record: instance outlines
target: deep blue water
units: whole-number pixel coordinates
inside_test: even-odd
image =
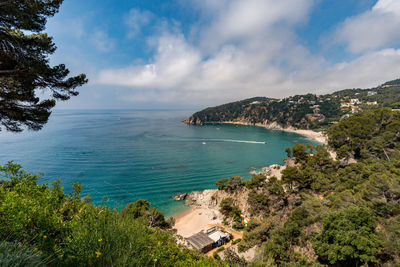
[[[298,143],[311,142],[300,135],[278,131],[271,131],[260,127],[227,125],[190,126],[180,122],[192,112],[94,111],[54,111],[48,124],[39,132],[24,132],[19,134],[0,132],[0,166],[11,159],[31,172],[44,172],[41,182],[49,182],[60,178],[66,192],[71,192],[71,182],[83,182],[83,195],[90,194],[93,202],[97,204],[106,204],[120,209],[127,203],[141,198],[146,199],[154,206],[169,215],[179,212],[184,207],[183,203],[171,199],[178,192],[186,192],[214,188],[217,180],[237,174],[250,179],[249,171],[276,163],[281,163],[285,156],[284,149]],[[246,142],[247,141],[266,142],[266,144]]]

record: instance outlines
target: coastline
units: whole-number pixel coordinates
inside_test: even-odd
[[[204,123],[207,124],[226,124],[239,125],[252,126],[261,127],[265,128],[269,130],[274,130],[287,132],[294,133],[301,135],[308,138],[308,139],[316,141],[326,145],[328,144],[328,140],[326,136],[322,132],[318,132],[311,130],[303,129],[299,129],[292,127],[287,127],[285,128],[281,126],[275,122],[271,123],[251,123],[240,121],[224,121],[220,122],[216,122]]]
[[[202,230],[206,230],[214,226],[222,224],[222,221],[217,214],[217,211],[211,208],[202,207],[198,207],[188,206],[187,210],[172,217],[175,219],[175,224],[173,228],[177,230],[177,234],[185,238],[189,237],[194,234]]]
[[[175,225],[173,228],[177,230],[177,234],[186,238],[202,230],[205,230],[213,226],[222,225],[222,217],[218,209],[210,204],[210,199],[202,199],[201,204],[193,205],[185,204],[188,208],[172,216],[175,220]],[[225,121],[221,122],[216,122],[204,123],[207,124],[222,124],[241,125],[261,127],[265,128],[269,130],[283,131],[298,134],[310,139],[326,145],[328,144],[328,138],[321,132],[317,132],[312,130],[298,129],[291,127],[284,128],[276,123],[267,124],[257,123],[251,123],[240,121]],[[278,173],[287,166],[280,166],[280,168],[276,168],[276,164],[262,168],[265,173],[267,168],[271,175],[279,177]],[[207,189],[198,192],[201,194],[206,195],[214,194],[214,192],[218,192],[217,189]],[[329,151],[332,157],[336,157],[335,152]],[[189,194],[197,193],[197,191],[189,193]]]

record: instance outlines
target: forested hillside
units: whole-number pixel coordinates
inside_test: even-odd
[[[336,92],[331,94],[321,95],[310,94],[293,96],[281,99],[273,99],[261,97],[253,98],[204,109],[204,110],[194,113],[191,117],[184,121],[189,124],[197,124],[227,122],[240,122],[254,124],[267,124],[276,123],[282,127],[293,127],[303,129],[312,129],[324,127],[338,122],[342,116],[354,113],[366,106],[377,107],[389,107],[396,108],[400,107],[400,87],[399,80],[393,80],[373,89],[349,89]]]
[[[250,181],[240,182],[237,176],[217,182],[219,189],[231,192],[233,197],[235,191],[244,192],[241,188],[246,187],[249,191],[248,195],[242,197],[247,199],[250,211],[239,210],[237,199],[229,197],[221,201],[220,206],[221,211],[226,217],[226,221],[237,227],[242,228],[239,215],[244,211],[252,216],[249,224],[243,229],[244,237],[238,245],[239,251],[245,251],[255,246],[258,252],[249,266],[359,266],[363,265],[376,266],[399,266],[400,260],[400,112],[394,112],[389,109],[380,109],[357,114],[331,127],[328,133],[331,147],[341,150],[337,160],[331,158],[325,147],[299,144],[287,150],[288,157],[281,181],[274,177],[254,176]],[[349,158],[353,159],[351,164],[347,163]]]

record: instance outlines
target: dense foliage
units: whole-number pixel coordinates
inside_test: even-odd
[[[400,131],[400,112],[393,112],[388,108],[386,108],[359,114],[343,120],[329,129],[329,144],[338,151],[340,158],[346,158],[353,157],[357,159],[378,158],[383,158],[390,159],[390,154],[396,153],[399,149]]]
[[[78,94],[75,88],[84,84],[88,81],[84,74],[68,78],[69,70],[62,64],[52,67],[49,63],[49,56],[55,52],[56,47],[50,36],[43,32],[47,19],[57,13],[63,0],[22,0],[18,1],[0,0],[0,7],[0,124],[10,131],[22,131],[24,127],[34,130],[39,130],[48,120],[51,108],[55,106],[57,100],[66,100]],[[41,100],[38,95],[39,90],[49,92],[52,98]]]
[[[177,245],[171,233],[160,228],[169,226],[165,220],[163,214],[149,207],[147,202],[141,200],[136,203],[130,204],[121,213],[106,207],[91,205],[88,197],[81,199],[79,183],[74,185],[74,192],[68,195],[64,194],[59,181],[55,182],[51,185],[37,183],[39,176],[25,172],[19,165],[9,163],[5,166],[0,167],[0,239],[0,260],[4,266],[40,265],[61,266],[217,266],[223,264],[210,258],[203,256]]]
[[[288,157],[280,179],[258,175],[236,188],[236,192],[242,191],[243,186],[248,190],[247,197],[248,210],[243,211],[250,215],[251,219],[244,231],[244,236],[238,244],[239,251],[244,251],[256,245],[258,253],[253,261],[246,264],[251,266],[270,265],[291,265],[314,266],[325,265],[346,266],[377,265],[398,266],[400,262],[400,170],[399,138],[400,112],[384,108],[364,111],[349,118],[344,118],[328,130],[330,148],[338,149],[338,160],[333,159],[326,147],[298,144],[286,150]],[[221,212],[229,216],[236,210],[234,198],[226,198],[221,204]]]

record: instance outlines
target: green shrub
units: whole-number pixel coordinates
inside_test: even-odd
[[[261,213],[264,214],[264,213],[268,213],[269,209],[268,206],[268,202],[269,202],[268,198],[265,194],[261,193],[259,194],[254,191],[252,191],[248,194],[248,198],[247,201],[249,205],[249,210],[252,216],[253,215],[257,215]]]
[[[352,205],[347,208],[327,215],[323,221],[323,230],[317,237],[313,243],[313,247],[320,260],[332,264],[343,264],[358,265],[378,262],[376,256],[379,252],[382,246],[382,241],[375,231],[377,224],[376,219],[371,211],[364,207],[360,207]]]
[[[0,168],[0,201],[0,258],[0,265],[4,262],[15,262],[18,258],[21,262],[26,259],[25,255],[30,256],[30,263],[37,266],[42,265],[39,261],[40,256],[55,266],[193,266],[220,266],[225,264],[210,258],[206,257],[176,244],[172,234],[157,227],[153,228],[147,225],[157,226],[148,222],[153,219],[147,216],[154,216],[154,222],[164,222],[164,217],[157,216],[162,213],[153,212],[144,201],[131,205],[122,213],[105,207],[93,205],[85,201],[81,201],[80,194],[81,185],[75,184],[73,193],[69,195],[64,194],[59,182],[54,183],[51,187],[47,184],[37,185],[38,176],[30,174],[22,170],[21,166],[11,163]],[[6,241],[11,239],[21,241],[16,246]],[[30,248],[38,248],[34,254]]]
[[[263,175],[254,175],[251,179],[251,180],[245,182],[245,184],[246,188],[251,189],[256,189],[260,187],[265,183],[266,179],[267,178]]]
[[[234,220],[232,227],[233,229],[238,230],[243,230],[245,227],[241,222],[235,221]]]
[[[224,251],[225,249],[225,247],[219,247],[216,252],[218,253]]]
[[[1,241],[0,244],[0,265],[5,267],[10,266],[26,266],[28,267],[45,266],[45,262],[43,261],[39,252],[35,251],[35,249],[30,247],[25,247],[21,244],[15,242],[11,242]]]
[[[150,227],[159,227],[165,229],[171,228],[173,225],[173,221],[168,222],[165,218],[163,213],[159,211],[155,208],[150,208],[150,204],[147,200],[140,199],[135,202],[129,203],[121,212],[123,216],[130,216],[136,219],[142,219],[146,221]]]
[[[233,241],[232,240],[232,245],[235,245],[239,243],[239,242],[243,239],[239,238],[237,239]]]
[[[228,179],[222,179],[216,182],[216,186],[217,186],[219,190],[224,190],[230,192],[232,192],[238,188],[244,185],[244,184],[242,181],[243,178],[238,175],[234,175]]]
[[[234,201],[233,199],[229,197],[222,200],[220,204],[220,211],[225,217],[230,218],[237,219],[238,217],[240,221],[240,217],[241,211],[238,206],[234,205]]]

